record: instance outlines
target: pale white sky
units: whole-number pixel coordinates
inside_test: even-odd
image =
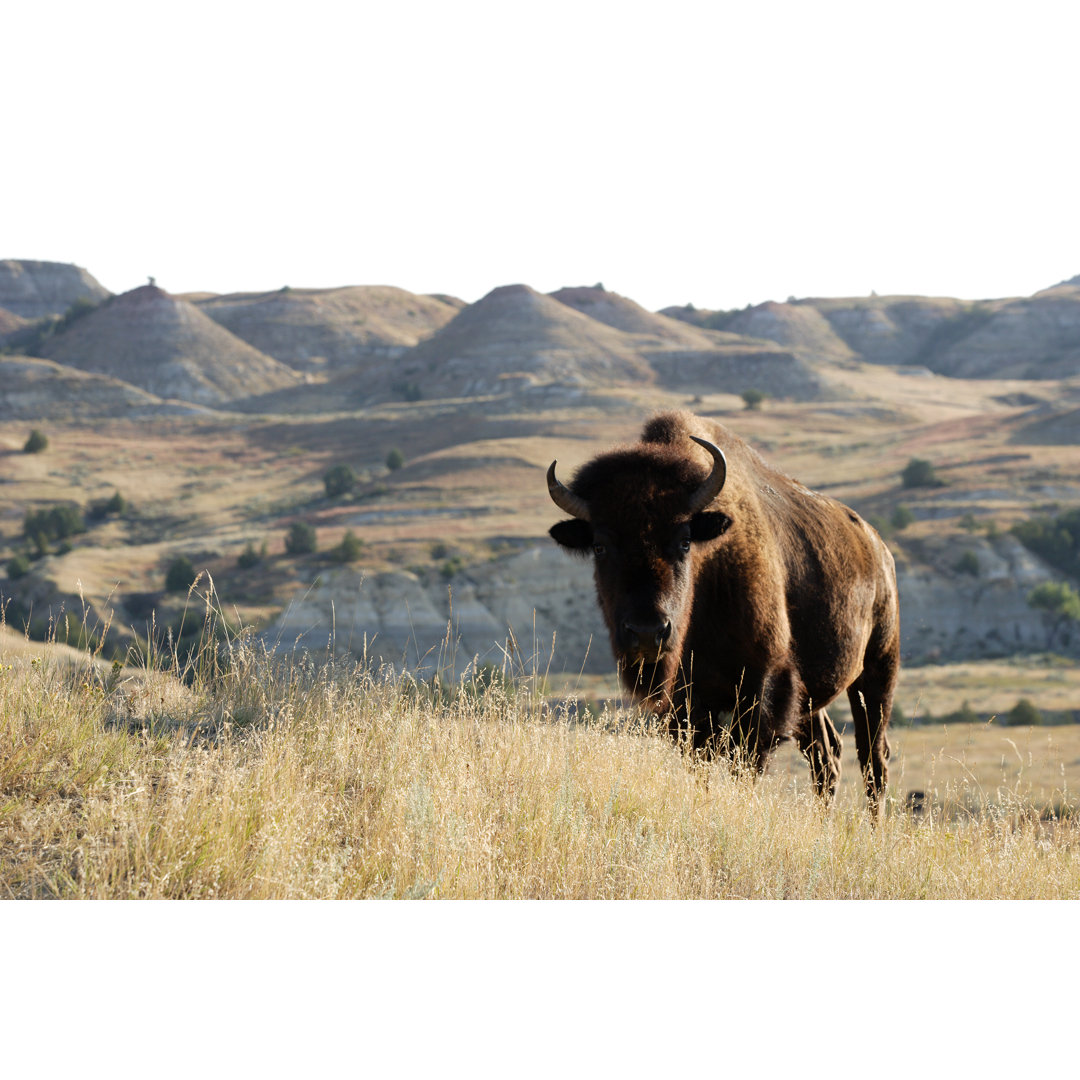
[[[0,138],[0,257],[75,261],[115,292],[135,287],[152,274],[170,292],[388,283],[419,292],[449,292],[472,302],[497,285],[524,282],[542,291],[598,281],[652,309],[685,302],[717,309],[795,296],[915,293],[973,298],[1026,294],[1080,273],[1076,59],[1080,4],[1038,0],[1010,4],[912,0],[596,3],[589,0],[252,3],[242,0],[156,4],[115,0],[5,4],[0,44],[3,114]]]

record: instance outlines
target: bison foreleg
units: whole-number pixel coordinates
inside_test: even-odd
[[[797,738],[799,748],[809,762],[812,780],[817,794],[829,805],[834,798],[841,771],[841,757],[842,741],[825,709],[810,712],[806,725],[800,728]]]

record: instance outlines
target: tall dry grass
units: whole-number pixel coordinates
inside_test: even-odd
[[[1071,823],[1049,825],[1022,802],[1006,798],[952,820],[939,813],[918,821],[893,807],[877,830],[853,799],[824,814],[808,792],[733,777],[724,766],[693,767],[674,744],[649,732],[639,716],[611,713],[582,722],[545,703],[534,678],[465,680],[452,687],[434,687],[370,667],[274,660],[242,637],[204,648],[189,662],[151,655],[136,672],[27,656],[4,658],[0,679],[0,896],[34,898],[421,898],[1055,898],[1080,896],[1080,855]]]

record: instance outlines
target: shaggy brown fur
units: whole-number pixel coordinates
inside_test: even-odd
[[[877,533],[847,506],[814,492],[767,464],[752,448],[717,422],[684,413],[662,413],[647,422],[640,442],[596,457],[578,471],[569,489],[588,504],[588,517],[559,522],[550,531],[555,540],[573,552],[594,557],[597,594],[625,686],[669,720],[671,733],[688,735],[695,750],[710,754],[740,748],[760,771],[777,744],[793,738],[808,759],[817,792],[830,801],[839,779],[841,742],[825,708],[845,690],[852,709],[859,760],[872,813],[878,815],[887,779],[887,729],[899,664],[899,611],[893,559]],[[709,454],[690,440],[692,434],[720,446],[728,464],[724,488],[703,511],[689,515],[688,502],[712,468]]]

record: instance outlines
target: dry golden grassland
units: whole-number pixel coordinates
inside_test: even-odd
[[[647,732],[639,716],[611,713],[582,724],[547,706],[532,678],[436,690],[383,672],[271,660],[237,638],[225,645],[219,665],[203,650],[188,685],[154,665],[113,671],[28,652],[5,651],[0,679],[0,895],[8,897],[163,898],[310,898],[387,897],[520,898],[1056,898],[1080,896],[1080,850],[1071,821],[1043,821],[1031,803],[1009,788],[941,789],[942,806],[916,820],[894,801],[881,827],[873,829],[859,799],[849,790],[827,815],[809,794],[804,771],[797,783],[778,775],[756,785],[721,766],[693,767],[672,743]]]

